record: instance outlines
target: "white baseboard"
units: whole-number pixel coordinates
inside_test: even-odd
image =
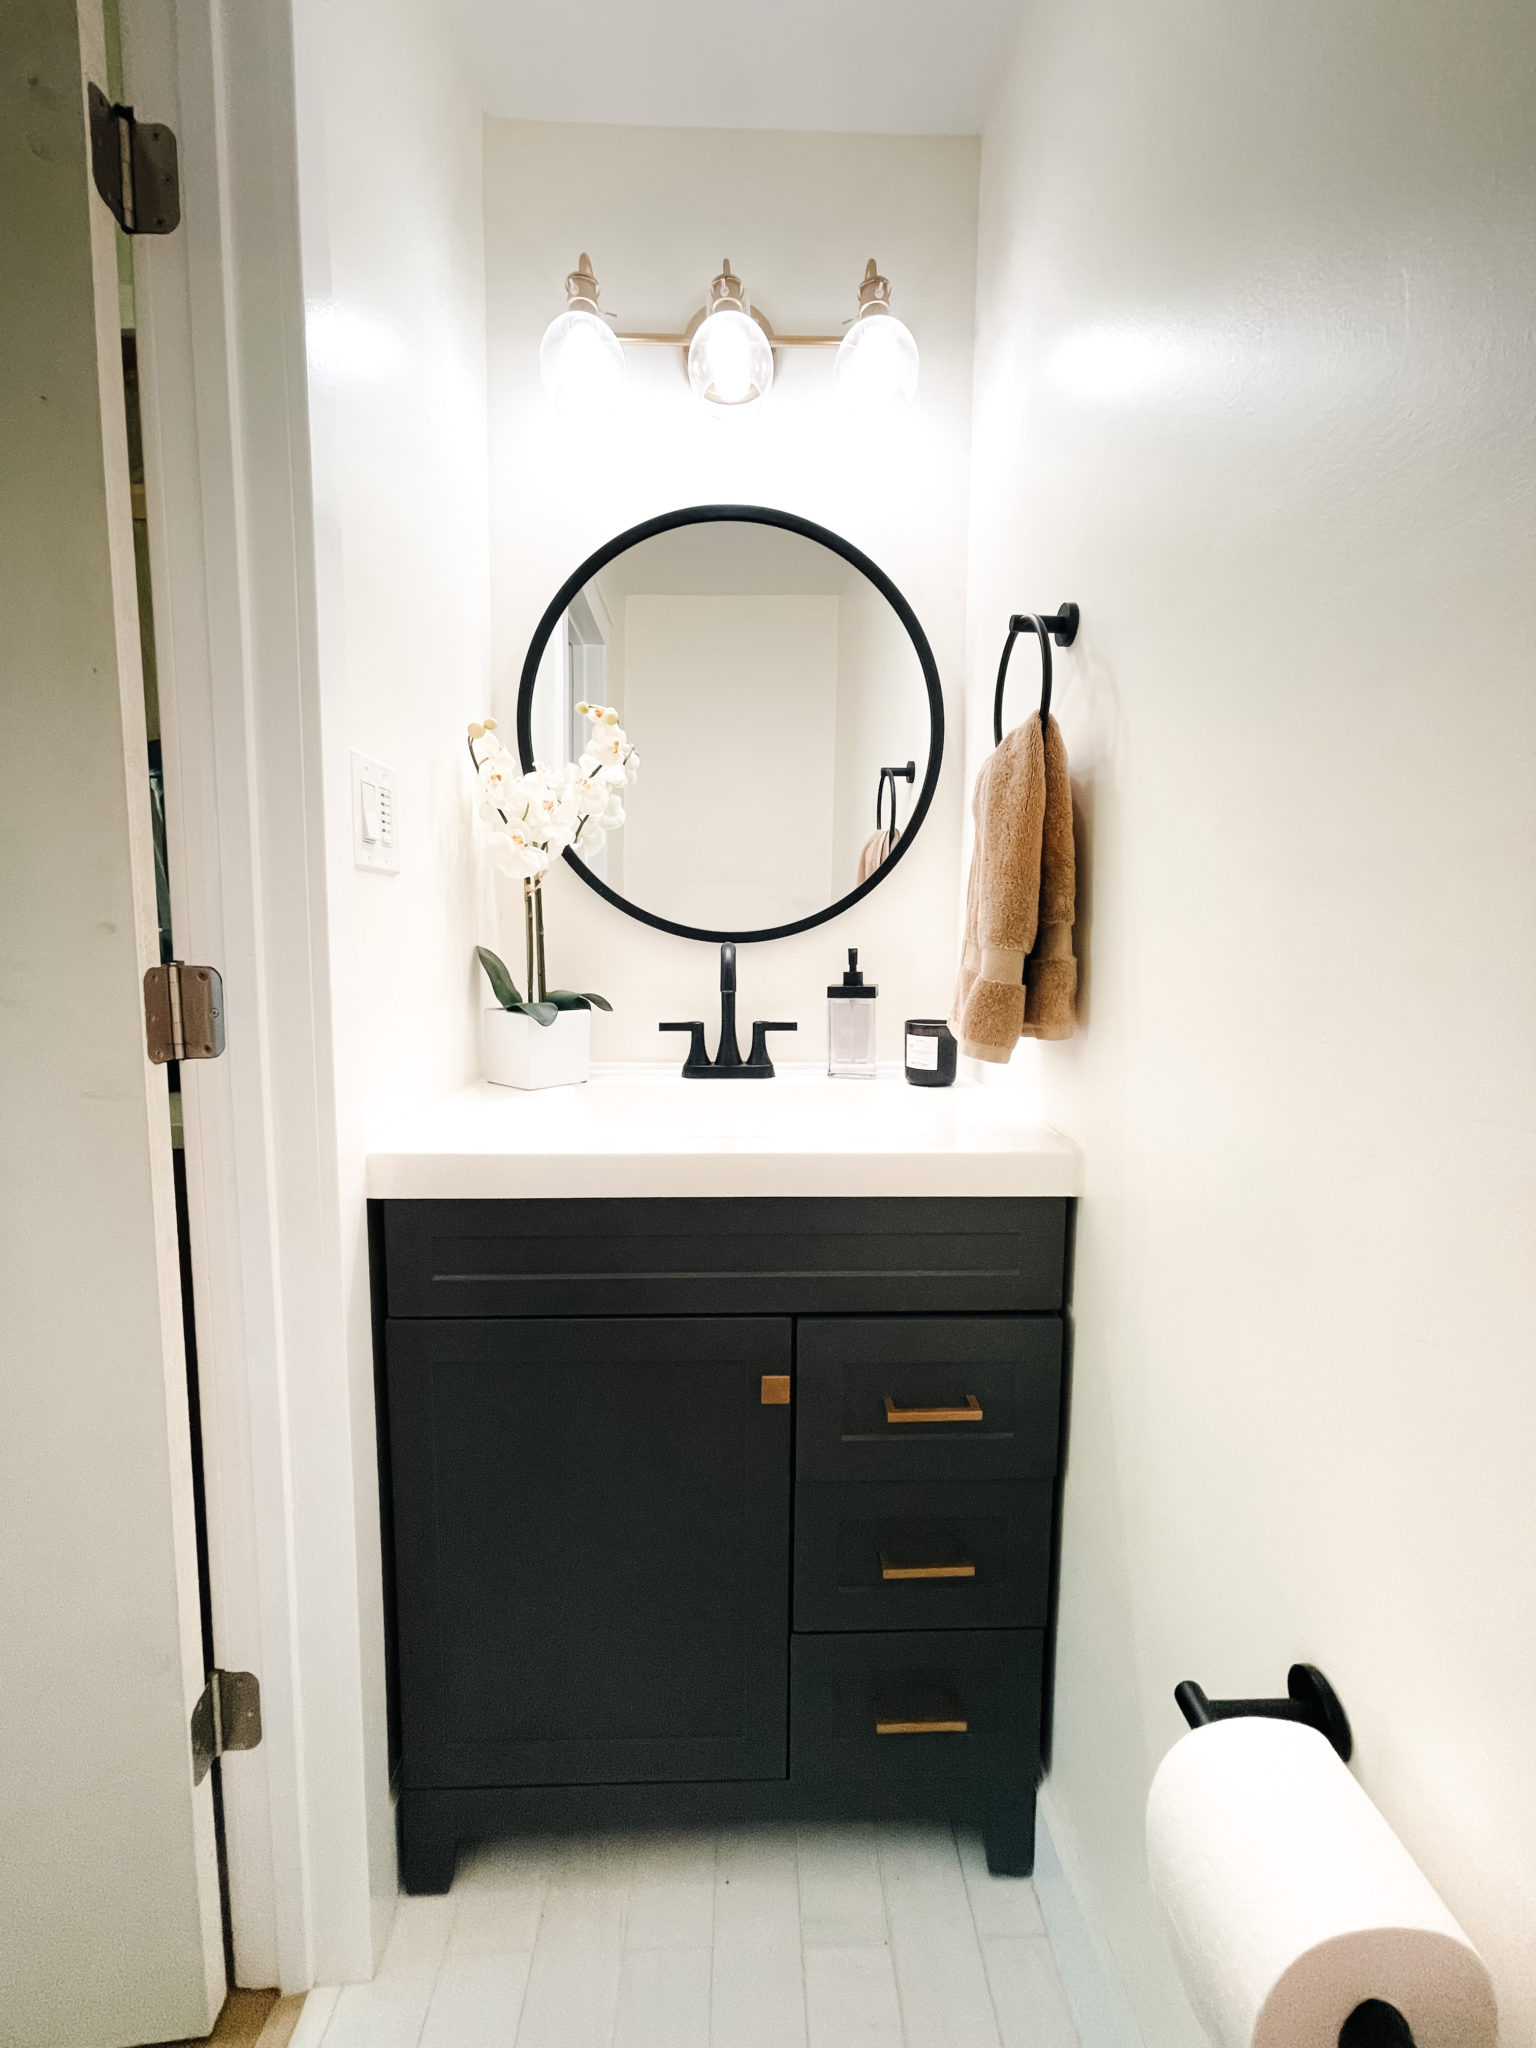
[[[1068,1831],[1055,1811],[1048,1787],[1041,1787],[1037,1805],[1034,1883],[1062,1984],[1083,2048],[1144,2048],[1143,2039],[1097,1922]]]

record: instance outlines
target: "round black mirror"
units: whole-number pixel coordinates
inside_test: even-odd
[[[693,506],[656,517],[618,535],[574,570],[541,617],[523,666],[516,719],[522,766],[558,769],[581,756],[591,729],[577,705],[611,705],[640,760],[639,780],[623,792],[625,823],[588,862],[568,848],[563,858],[600,895],[638,920],[688,938],[745,943],[787,936],[839,916],[885,880],[922,826],[936,787],[943,753],[943,693],[930,647],[912,608],[888,577],[850,542],[806,519],[767,507]]]

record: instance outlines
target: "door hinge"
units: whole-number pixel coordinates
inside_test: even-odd
[[[222,978],[213,967],[173,962],[145,971],[144,992],[147,1053],[153,1063],[218,1057],[225,1048]]]
[[[227,1752],[253,1749],[261,1743],[262,1735],[259,1680],[253,1673],[216,1670],[210,1672],[190,1720],[195,1785],[201,1783],[213,1761]]]
[[[178,226],[181,217],[177,141],[172,129],[160,123],[138,122],[130,106],[111,102],[94,82],[87,87],[93,179],[99,193],[127,235],[168,234]]]

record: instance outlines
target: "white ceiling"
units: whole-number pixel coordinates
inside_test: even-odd
[[[505,117],[550,121],[900,133],[974,133],[980,129],[988,85],[1023,0],[443,0],[459,30],[467,65],[487,111]]]

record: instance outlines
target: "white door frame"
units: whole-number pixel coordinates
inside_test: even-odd
[[[356,1644],[359,1602],[354,1492],[373,1455],[356,1458],[349,1416],[332,1045],[320,717],[290,7],[287,0],[121,0],[126,97],[142,119],[168,121],[180,141],[183,223],[174,235],[135,242],[140,372],[174,929],[179,956],[216,965],[224,976],[228,1049],[221,1060],[182,1067],[215,1651],[221,1665],[256,1671],[262,1684],[264,1743],[222,1766],[237,1983],[295,1991],[372,1974],[383,1929],[371,1904],[363,1754],[369,1723]]]

